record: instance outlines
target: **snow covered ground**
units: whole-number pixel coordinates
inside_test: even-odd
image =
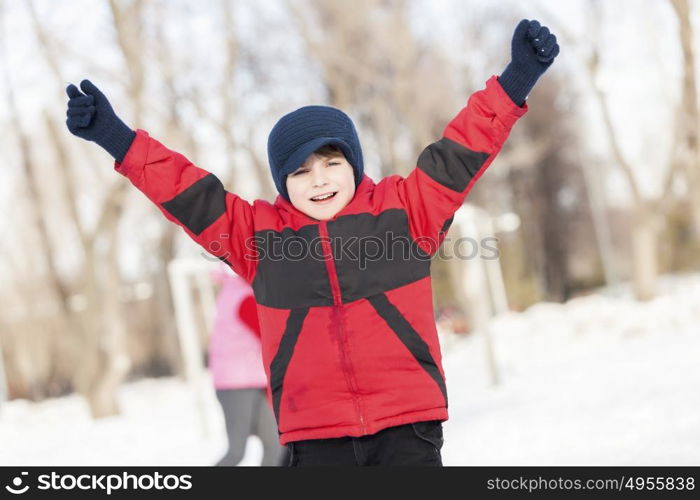
[[[652,302],[640,304],[630,299],[627,294],[593,295],[572,300],[563,305],[540,303],[519,314],[511,314],[494,321],[493,331],[502,382],[496,388],[490,385],[485,359],[483,338],[473,338],[454,344],[444,362],[450,399],[450,420],[445,424],[446,442],[443,455],[445,464],[484,465],[700,465],[700,280],[694,277],[667,279],[661,282],[662,295]]]
[[[494,320],[492,330],[500,382],[494,387],[486,362],[484,336],[477,334],[466,337],[444,336],[443,351],[450,406],[450,420],[445,423],[444,464],[449,465],[700,465],[700,276],[665,277],[658,299],[642,304],[634,302],[624,289],[580,297],[565,304],[540,303],[521,313],[512,313]],[[208,380],[203,380],[199,394],[178,379],[149,379],[125,385],[119,394],[123,415],[94,422],[89,417],[85,402],[77,395],[36,403],[14,400],[0,408],[0,465],[208,465],[214,463],[226,448],[223,419]],[[243,465],[257,465],[262,449],[257,438],[250,438]]]

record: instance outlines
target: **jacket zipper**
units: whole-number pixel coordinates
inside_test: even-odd
[[[328,233],[326,221],[320,221],[319,228],[326,266],[329,277],[333,299],[333,316],[335,331],[340,349],[342,369],[349,389],[352,395],[362,434],[366,434],[365,422],[358,394],[357,386],[351,364],[348,355],[347,335],[344,328],[343,317],[343,307],[339,284]]]

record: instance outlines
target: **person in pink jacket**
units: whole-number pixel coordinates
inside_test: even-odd
[[[279,445],[276,422],[265,391],[267,382],[262,360],[260,333],[253,290],[247,282],[229,270],[223,269],[214,273],[214,278],[221,286],[217,299],[216,310],[209,346],[209,365],[217,397],[223,410],[228,438],[228,450],[216,465],[221,466],[236,466],[244,456],[248,435],[257,435],[263,443],[263,457],[261,466],[279,465],[284,449]]]

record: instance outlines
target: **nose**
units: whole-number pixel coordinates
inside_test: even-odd
[[[312,182],[314,187],[321,187],[328,183],[326,178],[325,173],[323,168],[314,168],[311,170],[312,176]]]

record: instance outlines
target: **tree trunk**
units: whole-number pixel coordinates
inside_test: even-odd
[[[174,310],[172,303],[172,293],[167,268],[168,263],[172,261],[174,257],[175,226],[169,223],[170,227],[166,227],[163,234],[158,242],[158,267],[152,278],[155,285],[154,296],[159,319],[159,351],[166,360],[176,375],[184,376],[184,365],[177,335]]]
[[[633,269],[633,289],[636,299],[645,302],[655,297],[655,286],[658,273],[657,261],[658,241],[658,231],[655,215],[650,204],[646,203],[637,207],[634,214],[631,243],[632,247]]]
[[[682,49],[683,78],[680,110],[681,126],[681,133],[678,139],[679,143],[674,150],[683,157],[687,176],[689,196],[693,226],[696,237],[700,234],[700,161],[699,127],[700,113],[697,98],[697,90],[694,48],[694,32],[691,20],[691,6],[688,0],[672,0],[671,4],[678,20],[680,45]]]

